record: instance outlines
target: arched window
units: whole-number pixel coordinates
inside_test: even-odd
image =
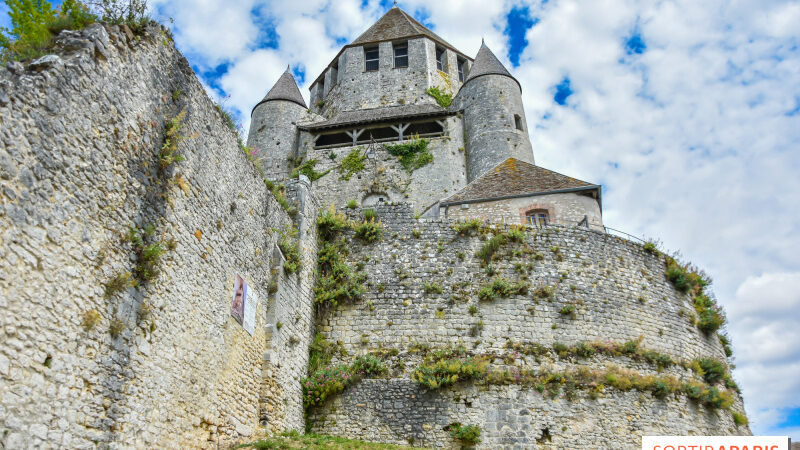
[[[539,227],[548,225],[550,219],[548,211],[544,209],[536,209],[528,211],[525,215],[526,223]]]

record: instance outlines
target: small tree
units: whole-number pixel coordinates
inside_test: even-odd
[[[3,61],[13,58],[20,59],[25,59],[37,56],[41,49],[47,46],[53,38],[47,26],[55,20],[56,15],[49,2],[45,0],[4,0],[9,9],[9,15],[12,26],[11,30],[0,28],[0,48],[2,48],[2,57]]]
[[[148,20],[147,11],[147,0],[93,0],[88,3],[99,15],[103,21],[115,24],[126,24],[135,26],[144,24]]]

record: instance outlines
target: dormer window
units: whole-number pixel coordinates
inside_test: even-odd
[[[440,71],[445,71],[446,66],[445,61],[445,57],[446,53],[444,48],[438,47],[436,47],[436,59],[437,69]]]
[[[365,65],[365,71],[378,71],[379,67],[379,49],[376,45],[372,47],[364,47]]]
[[[516,114],[514,116],[515,126],[517,130],[523,131],[522,119],[520,115]]]
[[[407,41],[393,44],[394,58],[394,68],[404,68],[408,67],[408,43]]]
[[[466,60],[462,58],[458,57],[457,61],[458,77],[458,78],[460,82],[464,82],[466,73]]]

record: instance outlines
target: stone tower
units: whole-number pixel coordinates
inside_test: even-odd
[[[294,78],[288,67],[267,94],[253,109],[251,115],[251,123],[247,143],[248,147],[257,152],[257,156],[267,176],[273,179],[285,179],[291,170],[290,162],[294,155],[297,144],[297,122],[307,114],[307,107]]]
[[[464,132],[466,144],[467,176],[469,182],[511,157],[533,164],[534,160],[532,148],[529,137],[521,95],[521,86],[483,42],[466,80],[454,100],[452,108],[463,111],[464,117]]]

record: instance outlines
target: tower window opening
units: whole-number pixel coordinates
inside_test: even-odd
[[[550,220],[549,214],[547,210],[537,209],[526,212],[525,218],[527,224],[533,225],[539,227],[547,226]]]
[[[379,48],[376,46],[372,47],[364,47],[365,65],[365,71],[378,71],[379,67]]]
[[[514,118],[515,126],[517,130],[523,130],[522,119],[520,115],[516,114],[515,113]]]
[[[460,82],[464,82],[466,73],[465,74],[466,64],[466,60],[463,60],[465,59],[458,57],[457,62],[458,78]]]
[[[441,48],[442,47],[437,47],[436,50],[436,61],[437,69],[440,71],[445,71],[446,66],[445,61],[445,49]]]
[[[408,43],[407,41],[393,44],[394,56],[394,68],[404,68],[408,67]]]
[[[338,60],[336,60],[331,67],[330,71],[331,73],[331,86],[335,86],[338,82]]]

